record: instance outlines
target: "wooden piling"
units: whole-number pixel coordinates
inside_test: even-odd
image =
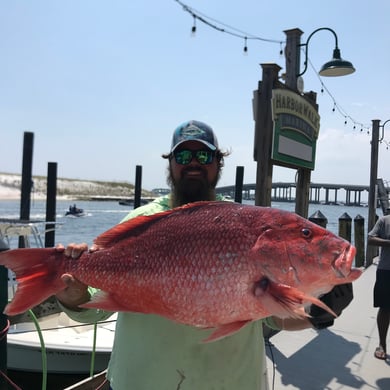
[[[135,185],[134,200],[134,204],[133,208],[135,209],[139,207],[141,204],[142,176],[142,166],[138,165],[137,164],[136,169]]]
[[[33,186],[32,175],[33,144],[34,137],[34,133],[30,132],[25,132],[24,135],[23,150],[22,173],[21,191],[20,210],[20,219],[26,221],[30,220],[31,195],[31,191]],[[19,239],[19,247],[25,247],[24,237],[20,236]]]
[[[356,249],[355,264],[356,267],[360,267],[364,266],[365,262],[365,245],[364,218],[360,215],[358,214],[354,219],[354,241]]]
[[[244,167],[242,166],[237,166],[236,168],[236,172],[235,191],[235,202],[240,203],[242,203],[243,180],[244,174]]]
[[[48,164],[47,185],[46,208],[46,222],[56,222],[56,203],[57,181],[57,163],[49,162]],[[55,224],[51,223],[46,223],[45,234],[45,247],[53,247],[55,244]]]
[[[352,236],[351,238],[352,226],[352,218],[347,214],[349,213],[344,213],[339,219],[339,236],[350,242],[351,242]]]
[[[8,302],[8,270],[4,266],[0,266],[0,371],[6,374],[7,370],[7,338],[8,318],[3,312],[5,307]],[[0,252],[5,251],[9,249],[8,245],[7,245],[0,236]],[[6,383],[3,377],[0,375],[0,389],[6,388]]]
[[[326,228],[328,221],[327,219],[322,212],[318,210],[309,217],[309,220],[314,223],[324,228]]]

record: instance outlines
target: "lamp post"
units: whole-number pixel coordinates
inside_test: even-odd
[[[333,50],[333,58],[322,66],[319,72],[320,76],[333,77],[344,76],[356,72],[351,62],[342,59],[340,50],[338,46],[338,38],[334,30],[327,27],[321,27],[312,32],[305,43],[301,43],[300,37],[304,33],[299,29],[297,28],[284,31],[287,37],[285,53],[286,61],[286,85],[294,89],[297,89],[297,80],[307,71],[308,59],[308,46],[313,35],[320,31],[328,31],[333,34],[335,41],[335,47]],[[303,46],[305,49],[305,54],[304,69],[300,72],[300,53]]]
[[[300,44],[300,47],[305,47],[305,58],[304,65],[305,67],[303,71],[297,75],[297,77],[301,76],[305,73],[307,69],[308,55],[308,45],[310,40],[315,33],[326,30],[332,33],[335,39],[335,47],[333,51],[333,56],[331,60],[324,64],[319,72],[320,76],[327,76],[334,77],[347,75],[355,72],[355,68],[353,66],[351,62],[342,59],[340,51],[338,47],[338,39],[336,33],[331,29],[327,27],[323,27],[317,29],[310,34],[305,44]]]
[[[327,31],[332,33],[335,39],[335,47],[333,51],[333,58],[322,66],[319,75],[334,77],[347,75],[356,71],[351,62],[342,59],[338,45],[338,39],[336,33],[331,29],[327,27],[321,27],[312,32],[305,43],[301,43],[301,36],[303,32],[297,28],[284,31],[287,38],[285,51],[286,65],[285,84],[290,88],[298,91],[301,95],[303,92],[303,80],[301,76],[306,72],[308,60],[308,46],[313,35],[320,31]],[[307,217],[308,211],[308,200],[309,194],[311,170],[300,167],[297,171],[296,196],[296,205],[295,212],[300,215]],[[305,50],[304,70],[300,71],[300,61],[301,63],[300,53],[303,46]],[[315,104],[315,94],[311,92],[311,99]]]
[[[368,232],[372,229],[375,224],[376,220],[376,212],[377,200],[376,196],[377,192],[378,160],[378,156],[379,142],[383,141],[384,135],[384,128],[387,123],[390,122],[390,119],[385,121],[381,126],[380,124],[380,120],[376,119],[377,120],[372,120],[372,129],[371,152],[370,179],[369,193],[368,202],[368,220],[367,224]],[[372,264],[374,258],[378,250],[375,247],[367,245],[366,254],[366,267]],[[379,139],[379,131],[382,127],[382,135]]]

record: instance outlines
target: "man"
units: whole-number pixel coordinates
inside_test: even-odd
[[[171,390],[175,389],[188,390],[212,389],[219,390],[268,390],[265,362],[265,353],[262,326],[263,322],[270,328],[296,330],[312,326],[312,322],[305,319],[301,320],[271,318],[251,323],[237,333],[218,341],[210,343],[201,343],[207,336],[207,331],[176,323],[159,316],[134,313],[118,313],[114,345],[107,375],[113,390]],[[149,215],[191,202],[203,200],[223,200],[216,193],[216,188],[227,152],[223,152],[219,149],[217,139],[211,127],[199,121],[190,121],[182,124],[174,131],[170,153],[162,155],[168,162],[168,182],[171,188],[171,193],[129,213],[125,220],[141,215]],[[76,320],[88,321],[106,318],[112,313],[92,310],[79,310],[76,306],[89,300],[93,291],[77,281],[70,275],[64,275],[63,279],[68,287],[57,296],[67,314]],[[73,244],[64,249],[67,255],[76,258],[88,247],[84,244],[78,245]],[[323,320],[317,320],[316,325],[325,322],[330,326],[328,313]]]
[[[377,320],[377,325],[379,337],[379,345],[376,349],[374,355],[378,359],[386,360],[387,356],[386,340],[390,322],[390,209],[387,209],[387,215],[379,218],[373,228],[368,234],[367,244],[381,247],[378,265],[377,264],[376,279],[373,292],[374,296],[374,307],[378,307]]]

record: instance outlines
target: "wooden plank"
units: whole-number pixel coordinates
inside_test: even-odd
[[[97,390],[95,389],[104,390],[109,390],[109,383],[106,379],[106,376],[107,370],[104,371],[73,385],[64,389],[65,390]]]

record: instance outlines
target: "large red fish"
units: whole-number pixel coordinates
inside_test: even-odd
[[[178,322],[204,328],[217,328],[207,341],[215,340],[235,332],[249,322],[272,315],[283,318],[304,316],[303,307],[313,303],[331,311],[316,297],[328,291],[335,285],[355,281],[362,271],[351,268],[356,249],[346,241],[326,230],[295,214],[277,209],[244,205],[228,202],[199,202],[150,216],[142,216],[116,226],[96,238],[95,242],[101,249],[92,253],[86,252],[76,261],[53,249],[18,249],[2,252],[0,256],[0,263],[14,271],[19,282],[16,295],[5,311],[9,315],[18,314],[36,305],[64,288],[60,276],[64,273],[70,273],[86,284],[101,289],[85,306],[115,311],[128,311],[157,314]]]

